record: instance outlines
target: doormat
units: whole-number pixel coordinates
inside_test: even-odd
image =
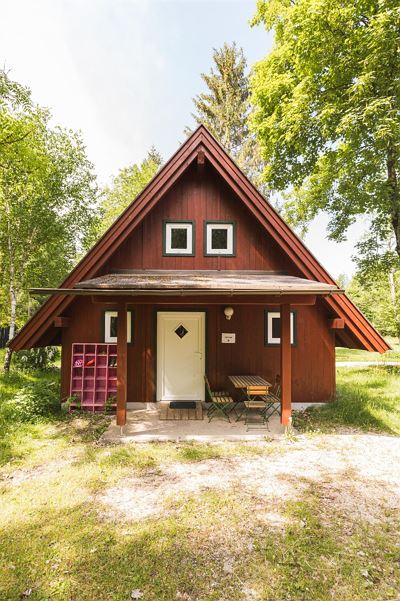
[[[172,409],[196,409],[196,402],[192,401],[171,401],[168,406]]]
[[[161,401],[159,404],[159,419],[162,420],[180,421],[191,420],[203,420],[203,407],[201,402],[166,402]],[[184,404],[189,406],[189,403],[191,408],[183,407]],[[176,405],[180,408],[171,407],[171,405]]]

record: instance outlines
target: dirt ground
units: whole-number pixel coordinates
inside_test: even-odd
[[[297,435],[248,443],[167,443],[106,445],[96,442],[68,444],[57,438],[56,426],[46,441],[38,440],[38,448],[17,465],[9,464],[0,471],[0,489],[3,501],[0,519],[0,599],[17,599],[32,589],[32,599],[73,599],[82,601],[137,598],[150,601],[184,599],[188,601],[317,601],[329,599],[344,601],[399,601],[400,565],[398,526],[400,511],[400,437],[344,430],[336,434],[318,433]],[[131,597],[136,590],[141,597]]]
[[[103,491],[99,498],[106,512],[115,519],[116,515],[123,520],[137,520],[167,511],[173,498],[182,493],[194,493],[212,489],[226,491],[238,489],[252,496],[255,502],[268,498],[272,509],[263,516],[265,520],[277,525],[284,519],[280,514],[280,503],[300,498],[305,489],[311,485],[318,486],[320,496],[326,499],[327,505],[371,523],[379,521],[386,511],[400,509],[400,438],[382,435],[345,433],[332,435],[299,436],[295,441],[284,440],[271,442],[268,454],[217,458],[191,463],[165,463],[139,477],[130,477]]]

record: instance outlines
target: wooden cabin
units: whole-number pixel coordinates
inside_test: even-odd
[[[279,373],[282,385],[282,424],[289,423],[292,403],[331,401],[335,396],[335,345],[383,353],[389,348],[384,339],[344,293],[282,218],[246,177],[204,126],[199,126],[57,289],[35,289],[35,293],[48,294],[47,300],[10,343],[13,350],[56,344],[62,347],[61,378],[61,397],[77,396],[85,409],[103,410],[106,403],[117,401],[117,424],[125,424],[127,402],[205,400],[204,373],[214,388],[228,388],[230,374],[258,374],[271,382]]]

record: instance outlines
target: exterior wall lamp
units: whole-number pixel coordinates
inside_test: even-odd
[[[224,314],[227,320],[230,320],[234,313],[234,309],[230,306],[224,308]]]

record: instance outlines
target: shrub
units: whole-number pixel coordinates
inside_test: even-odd
[[[20,370],[26,370],[39,369],[43,370],[49,367],[49,365],[58,359],[60,355],[58,347],[54,346],[46,346],[48,347],[33,348],[33,349],[16,352],[13,359],[15,367]]]
[[[70,411],[71,405],[74,405],[73,409],[77,411],[81,411],[81,400],[79,396],[77,395],[71,395],[64,400],[64,398],[62,402],[61,408],[63,412],[67,413]]]
[[[28,385],[16,393],[13,398],[3,404],[3,413],[11,420],[17,420],[23,422],[35,422],[40,420],[41,418],[50,416],[60,412],[59,389],[58,383],[54,382],[39,381]]]
[[[114,405],[116,402],[116,397],[115,395],[111,395],[106,399],[105,406],[105,413],[112,413],[114,410]]]

